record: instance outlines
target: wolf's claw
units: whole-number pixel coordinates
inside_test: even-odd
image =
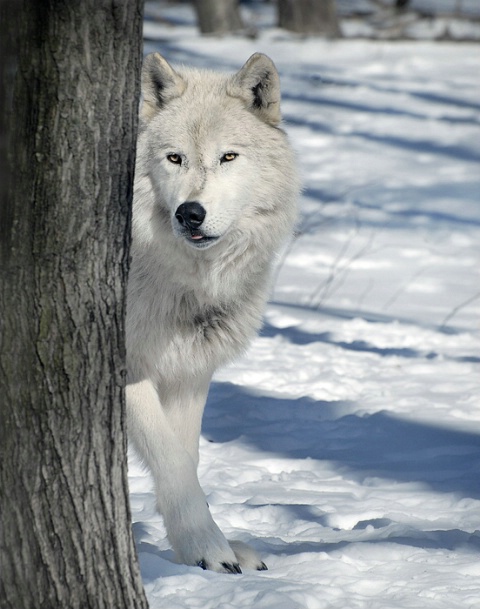
[[[225,570],[230,573],[235,573],[240,574],[243,572],[242,571],[239,564],[237,563],[228,563],[222,562],[224,563],[221,563]]]
[[[232,563],[222,562],[221,565],[225,572],[235,574],[241,574],[242,572],[239,563]],[[199,560],[196,565],[204,570],[208,570],[210,567],[204,559]]]

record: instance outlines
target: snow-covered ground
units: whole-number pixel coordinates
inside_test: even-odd
[[[171,61],[234,72],[255,51],[265,52],[275,60],[282,78],[285,127],[295,147],[305,183],[298,233],[281,259],[264,330],[244,358],[216,375],[206,409],[201,446],[200,478],[214,517],[227,536],[249,542],[261,553],[270,570],[233,576],[175,564],[154,500],[150,477],[130,455],[130,487],[135,534],[144,581],[151,609],[471,609],[480,607],[480,55],[478,45],[428,42],[390,43],[349,40],[338,42],[294,38],[276,30],[264,30],[258,39],[199,37],[184,8],[176,26],[149,22],[145,52],[159,50]]]

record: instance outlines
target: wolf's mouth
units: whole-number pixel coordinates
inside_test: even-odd
[[[220,237],[216,236],[209,236],[203,233],[202,231],[194,229],[188,230],[183,232],[184,236],[190,244],[198,248],[205,247],[212,244],[214,242]]]

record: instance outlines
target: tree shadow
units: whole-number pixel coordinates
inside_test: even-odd
[[[383,357],[400,357],[408,359],[414,358],[428,360],[434,360],[440,358],[461,363],[480,363],[480,357],[471,355],[457,356],[450,356],[432,351],[424,351],[407,347],[378,347],[364,340],[356,340],[349,342],[336,340],[331,332],[326,332],[315,334],[305,332],[296,327],[288,327],[282,329],[281,333],[289,342],[299,345],[305,345],[318,342],[339,347],[348,351],[361,352],[373,354]],[[261,332],[261,336],[273,338],[279,334],[279,329],[267,323],[265,323]]]
[[[391,480],[395,483],[418,483],[440,493],[454,493],[464,499],[480,499],[480,434],[400,419],[385,411],[367,415],[358,413],[358,404],[346,401],[320,401],[307,398],[287,399],[262,394],[228,383],[213,383],[206,409],[202,435],[209,441],[222,443],[240,439],[243,443],[280,458],[314,459],[333,463],[341,476],[362,484],[376,478]],[[350,530],[334,529],[328,514],[324,514],[313,505],[282,504],[272,507],[286,513],[285,518],[293,522],[301,520],[318,523],[326,531],[317,542],[286,542],[280,538],[254,539],[254,545],[260,552],[278,555],[291,555],[313,552],[332,553],[355,543],[390,543],[427,549],[461,550],[478,553],[480,549],[480,534],[457,529],[445,530],[422,530],[421,525],[393,521],[389,518],[376,518],[360,521]]]
[[[287,543],[279,538],[263,539],[257,543],[258,550],[262,552],[277,555],[292,555],[308,553],[322,553],[333,554],[353,544],[372,544],[376,545],[386,543],[425,549],[455,551],[468,551],[476,554],[480,553],[480,531],[472,533],[458,529],[424,531],[418,528],[396,523],[383,518],[379,523],[374,520],[359,524],[369,526],[367,534],[357,534],[359,530],[347,531],[339,531],[336,539],[332,539],[328,541],[308,542],[297,541]]]
[[[478,151],[472,147],[454,144],[441,144],[433,140],[416,138],[411,136],[403,137],[392,134],[382,135],[367,131],[363,131],[359,129],[350,131],[346,134],[339,134],[327,120],[323,121],[315,118],[300,117],[285,113],[286,123],[296,127],[305,127],[316,133],[334,135],[338,137],[358,138],[365,141],[377,143],[383,146],[389,146],[417,153],[422,153],[446,157],[468,162],[477,163],[479,159]],[[347,105],[337,100],[330,100],[327,104],[322,101],[322,105],[330,105],[335,108]],[[366,106],[373,115],[379,113],[378,109]],[[358,111],[364,109],[359,107]],[[306,103],[309,98],[305,98]]]
[[[311,73],[311,66],[301,64],[295,73],[289,72],[289,76],[302,84],[295,88],[302,91],[306,87],[310,90],[320,90],[324,88],[343,88],[356,89],[360,88],[383,94],[390,94],[396,99],[400,93],[425,101],[431,105],[449,106],[449,109],[456,109],[460,108],[464,110],[480,111],[480,106],[478,102],[464,99],[453,95],[442,93],[435,93],[411,89],[407,91],[396,86],[374,79],[365,79],[357,80],[346,75],[346,71],[337,66],[333,67],[328,64],[322,65],[316,65],[315,73]],[[476,115],[460,115],[436,114],[435,120],[453,123],[478,125],[480,121]],[[314,97],[310,94],[305,100],[323,105],[324,100],[323,96]],[[429,118],[427,115],[416,112],[408,112],[405,116],[422,119]],[[389,113],[392,109],[394,113],[398,113],[398,109],[388,106],[380,106],[379,110],[384,113]],[[352,105],[345,105],[346,110],[352,109]],[[304,98],[297,95],[300,102]],[[295,95],[291,94],[291,98],[295,100]],[[366,111],[371,111],[367,106]]]
[[[416,112],[392,105],[376,105],[329,97],[321,96],[314,96],[307,92],[302,94],[287,92],[281,97],[285,100],[300,103],[305,103],[317,105],[321,107],[331,107],[337,109],[372,114],[405,117],[418,120],[428,120],[432,118],[427,114]],[[434,97],[417,93],[412,95],[431,103],[436,102],[452,108],[466,108],[475,111],[480,110],[480,106],[445,96],[441,97]],[[467,117],[461,116],[443,115],[435,116],[435,121],[456,124],[478,125],[480,121],[477,117],[473,115]],[[399,94],[399,90],[391,90],[387,92],[392,93],[393,99]],[[369,83],[368,88],[373,90],[378,89],[373,83]],[[361,86],[366,87],[367,83],[362,83]],[[350,86],[359,86],[360,84]],[[336,83],[331,83],[337,86]]]
[[[329,402],[303,398],[291,400],[257,393],[229,383],[213,383],[207,404],[202,434],[211,442],[227,442],[238,439],[263,451],[298,459],[312,458],[333,463],[346,476],[361,483],[367,478],[384,478],[399,482],[419,482],[438,492],[457,493],[466,498],[480,499],[480,435],[399,418],[386,411],[366,415],[358,413],[359,405],[346,401]]]
[[[432,227],[444,225],[451,230],[452,226],[460,229],[480,226],[480,213],[478,207],[478,201],[480,194],[480,185],[476,178],[459,183],[444,181],[422,186],[402,186],[389,193],[390,201],[384,199],[375,202],[369,199],[356,198],[354,202],[356,208],[360,210],[381,210],[385,215],[385,221],[375,221],[362,217],[362,225],[372,227],[383,227],[388,226],[388,228],[404,227],[407,223],[424,219],[429,221]],[[439,203],[441,199],[448,200],[460,199],[464,201],[463,209],[452,209],[447,211],[439,209]],[[404,203],[402,207],[394,209],[388,207],[388,202],[401,201],[412,203]],[[422,200],[422,206],[415,205],[414,201]]]

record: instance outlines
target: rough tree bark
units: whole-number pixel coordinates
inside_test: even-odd
[[[331,38],[336,38],[341,36],[341,32],[337,16],[336,9],[335,0],[278,0],[278,17],[279,27],[298,33],[317,35],[321,35]]]
[[[194,4],[197,15],[197,19],[200,30],[202,34],[217,34],[222,35],[231,32],[240,31],[243,27],[243,23],[241,17],[238,0],[195,0]]]
[[[1,465],[0,606],[5,609],[111,609],[147,607],[137,564],[131,531],[127,489],[124,400],[124,311],[141,55],[142,0],[84,0],[80,2],[24,0],[1,0],[0,31],[2,68],[0,122],[1,133],[0,228],[0,434]]]

